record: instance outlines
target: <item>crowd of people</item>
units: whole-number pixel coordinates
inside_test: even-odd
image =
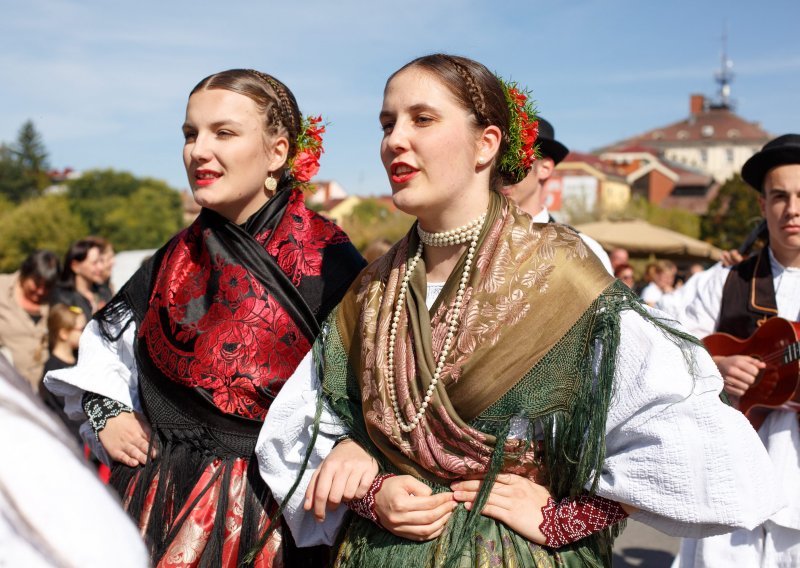
[[[684,540],[675,566],[800,566],[800,430],[792,396],[757,412],[739,410],[769,365],[754,353],[710,353],[700,340],[717,331],[746,339],[772,317],[796,322],[800,313],[800,135],[785,135],[769,143],[743,166],[743,177],[759,194],[770,237],[767,247],[741,262],[698,271],[679,286],[676,266],[666,259],[653,263],[640,290],[626,250],[605,251],[594,239],[552,219],[544,205],[543,186],[568,151],[549,122],[536,116],[525,89],[465,57],[437,53],[413,60],[388,76],[378,114],[383,134],[379,151],[397,207],[417,220],[399,243],[377,242],[362,258],[341,229],[305,206],[303,190],[317,170],[325,128],[318,117],[303,116],[289,87],[263,71],[236,68],[205,77],[190,91],[183,126],[183,160],[200,216],[151,256],[118,292],[109,287],[114,247],[96,236],[74,242],[61,262],[52,251],[34,251],[14,274],[0,276],[0,412],[7,458],[0,467],[0,565],[206,567],[611,566],[613,542],[629,517]],[[80,448],[111,470],[105,488]]]

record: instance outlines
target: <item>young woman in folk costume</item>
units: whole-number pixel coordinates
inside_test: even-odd
[[[256,438],[274,397],[310,348],[326,316],[339,301],[365,262],[337,226],[305,208],[302,187],[317,170],[323,128],[317,119],[303,119],[290,89],[271,76],[254,70],[229,70],[204,78],[190,93],[184,126],[184,162],[195,199],[203,208],[197,220],[162,247],[90,324],[81,341],[78,367],[51,374],[46,381],[52,391],[67,396],[66,409],[72,416],[90,417],[84,429],[99,441],[97,450],[114,460],[112,482],[146,538],[154,564],[160,567],[239,566],[266,532],[275,503],[251,461]],[[254,558],[255,566],[302,565],[285,557],[282,531],[275,530]]]
[[[495,190],[524,176],[531,163],[535,123],[524,94],[500,81],[481,64],[458,56],[430,55],[413,61],[391,76],[383,93],[381,154],[398,208],[417,217],[417,224],[394,248],[363,271],[323,328],[306,374],[296,373],[277,399],[256,447],[262,473],[285,508],[284,515],[296,536],[311,532],[303,510],[303,487],[307,484],[305,508],[325,519],[325,508],[346,500],[355,512],[340,532],[336,566],[610,566],[613,537],[629,514],[670,534],[708,534],[756,524],[778,506],[771,492],[772,470],[755,434],[741,415],[718,399],[722,383],[710,358],[694,339],[670,327],[642,305],[625,285],[612,279],[570,228],[552,224],[537,224]],[[354,499],[367,467],[353,474],[352,455],[374,457],[381,469],[364,498]],[[317,387],[320,380],[323,397],[316,433],[308,391]],[[337,444],[320,468],[320,459],[343,432],[352,439]],[[319,540],[331,539],[337,528],[321,525]],[[269,428],[271,419],[286,419],[281,433]],[[339,511],[327,514],[326,523],[342,520]],[[292,494],[292,482],[305,467],[297,490]],[[300,452],[313,439],[316,451]]]

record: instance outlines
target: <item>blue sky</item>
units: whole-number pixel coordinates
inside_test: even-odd
[[[43,136],[53,167],[84,169],[109,167],[164,179],[179,189],[188,187],[181,160],[181,127],[188,92],[205,75],[231,67],[252,67],[271,73],[289,85],[305,113],[322,114],[330,124],[319,178],[338,180],[350,193],[383,194],[390,192],[378,155],[380,132],[377,120],[385,78],[413,57],[437,51],[466,55],[531,88],[541,114],[555,124],[557,137],[572,149],[586,151],[687,116],[690,92],[715,94],[712,73],[719,68],[722,27],[727,21],[729,54],[734,62],[733,96],[743,117],[760,122],[771,133],[800,132],[800,41],[797,34],[800,9],[799,1],[629,0],[475,1],[471,0],[271,1],[140,0],[126,3],[104,0],[0,0],[0,141],[12,142],[24,120],[32,119]]]

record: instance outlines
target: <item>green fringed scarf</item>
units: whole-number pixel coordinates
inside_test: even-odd
[[[595,488],[604,458],[606,417],[611,397],[615,358],[619,342],[621,311],[632,308],[645,315],[638,301],[625,286],[613,280],[574,232],[562,226],[537,224],[501,196],[494,196],[480,240],[453,348],[421,426],[407,435],[398,428],[386,387],[386,355],[392,311],[410,254],[418,246],[414,229],[384,257],[365,270],[327,322],[314,350],[325,398],[356,438],[388,472],[414,475],[438,492],[448,490],[452,481],[477,472],[487,475],[472,512],[458,506],[441,538],[425,543],[406,541],[361,518],[353,517],[343,535],[336,566],[439,566],[450,567],[507,566],[610,566],[612,531],[604,531],[557,551],[532,544],[498,522],[479,514],[498,472],[528,475],[547,485],[556,500]],[[436,357],[443,342],[462,269],[463,257],[429,312],[425,304],[425,267],[419,265],[411,279],[406,312],[400,320],[395,349],[395,373],[398,399],[408,421],[419,406],[433,374]],[[527,432],[510,440],[509,431],[514,418],[527,420]]]

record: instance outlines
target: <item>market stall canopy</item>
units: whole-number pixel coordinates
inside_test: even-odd
[[[651,254],[664,257],[703,259],[719,260],[722,251],[710,244],[668,229],[656,226],[639,219],[630,219],[615,221],[604,221],[582,224],[575,227],[579,231],[584,233],[595,239],[607,250],[615,248],[625,248],[633,256],[646,256]]]

